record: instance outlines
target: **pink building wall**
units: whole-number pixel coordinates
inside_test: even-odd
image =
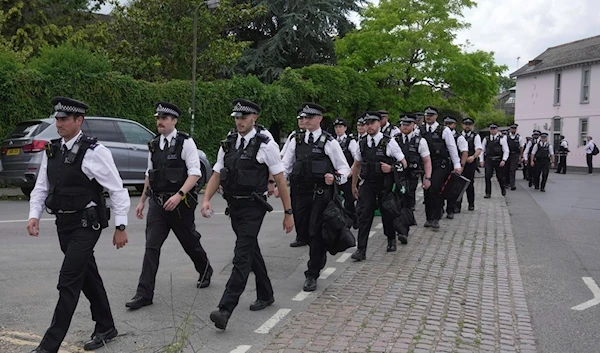
[[[530,136],[533,129],[538,129],[543,132],[547,132],[550,136],[554,135],[553,124],[553,117],[561,117],[562,121],[560,133],[564,135],[569,144],[570,153],[568,159],[568,166],[586,167],[586,161],[584,147],[580,142],[580,118],[588,118],[588,136],[592,136],[596,142],[600,142],[600,65],[592,65],[590,74],[589,103],[581,104],[582,67],[569,68],[561,70],[561,82],[560,105],[554,105],[556,72],[552,71],[526,76],[518,76],[516,85],[515,106],[515,121],[519,126],[519,132],[526,136]],[[597,158],[594,167],[598,167]],[[548,140],[553,141],[551,136]]]

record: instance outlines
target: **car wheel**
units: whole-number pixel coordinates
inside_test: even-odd
[[[144,185],[142,184],[140,185],[135,185],[135,189],[140,192],[143,192],[144,188]]]
[[[32,187],[21,187],[21,190],[25,196],[30,197],[30,195],[33,189]]]

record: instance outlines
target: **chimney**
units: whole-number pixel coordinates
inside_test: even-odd
[[[529,67],[534,66],[535,66],[540,63],[542,62],[542,60],[536,59],[529,61],[528,64]]]

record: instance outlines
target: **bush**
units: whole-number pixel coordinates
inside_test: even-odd
[[[78,79],[85,75],[104,73],[111,71],[111,65],[109,60],[105,57],[85,49],[73,47],[70,43],[58,47],[48,46],[41,48],[39,56],[35,57],[29,62],[28,67],[51,77],[62,80]]]

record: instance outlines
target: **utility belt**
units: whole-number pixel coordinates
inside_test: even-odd
[[[110,218],[110,210],[107,206],[107,218],[104,222],[99,215],[99,210],[97,206],[93,206],[80,211],[58,211],[56,214],[56,225],[63,228],[73,226],[80,226],[84,228],[90,228],[94,230],[100,230],[108,227],[108,221]]]
[[[151,197],[159,206],[163,206],[170,197],[174,196],[178,192],[153,192],[150,187],[147,190],[147,196]],[[197,196],[194,191],[190,191],[183,196],[180,205],[183,204],[188,208],[193,209],[198,205]]]
[[[269,212],[273,211],[273,207],[268,203],[265,195],[260,195],[254,191],[251,195],[230,195],[226,193],[223,194],[223,198],[227,201],[228,205],[225,211],[226,216],[230,214],[230,208],[236,208],[246,206],[243,204],[250,202],[255,202],[266,211]]]
[[[496,156],[490,157],[492,156],[487,156],[486,159],[489,159],[491,161],[498,162],[502,160],[502,157],[500,156]]]
[[[293,186],[296,190],[300,189],[304,191],[318,191],[318,193],[322,194],[324,189],[325,190],[330,186],[324,183],[308,183],[296,182],[292,182]]]
[[[432,160],[432,166],[434,167],[438,167],[442,169],[446,169],[450,165],[450,160],[447,158],[442,158],[440,159]]]

